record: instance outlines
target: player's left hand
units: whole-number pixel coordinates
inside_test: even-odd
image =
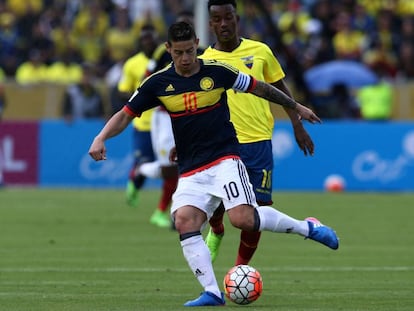
[[[313,156],[314,152],[314,145],[313,141],[305,129],[300,121],[298,123],[293,126],[295,138],[297,143],[299,147],[303,152],[305,156],[309,155]]]

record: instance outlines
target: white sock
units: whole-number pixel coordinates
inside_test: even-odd
[[[260,206],[256,208],[259,215],[260,221],[260,231],[269,231],[283,233],[296,233],[306,237],[309,233],[309,226],[307,221],[303,220],[304,221],[297,220],[269,206]]]
[[[180,242],[181,244],[184,256],[187,261],[190,268],[194,274],[205,291],[213,292],[217,297],[221,297],[221,293],[216,280],[212,264],[209,250],[203,239],[201,235],[197,235],[186,239]]]
[[[151,162],[143,163],[143,164],[139,166],[139,172],[143,175],[150,178],[157,178],[161,177],[161,170],[160,163],[157,161],[153,161],[155,162]]]

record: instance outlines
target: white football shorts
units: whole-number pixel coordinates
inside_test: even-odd
[[[248,177],[246,167],[240,159],[225,159],[218,164],[209,168],[186,177],[180,177],[177,188],[172,199],[171,214],[173,215],[175,211],[181,207],[188,205],[194,206],[206,213],[208,219],[210,219],[222,200],[226,210],[242,204],[246,204],[257,207],[256,198],[251,184]]]
[[[152,115],[151,126],[151,138],[156,159],[162,165],[167,165],[171,164],[169,160],[169,153],[171,149],[175,146],[175,142],[172,130],[171,120],[169,115],[167,111],[156,108]]]

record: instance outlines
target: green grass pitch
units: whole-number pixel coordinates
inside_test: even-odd
[[[185,301],[197,297],[202,290],[183,258],[176,231],[151,226],[148,221],[160,195],[157,190],[146,190],[140,193],[140,208],[131,208],[126,205],[123,190],[102,190],[24,189],[5,188],[0,190],[0,310],[11,311],[42,310],[75,311],[114,310],[189,310],[181,306]],[[335,228],[340,238],[339,251],[333,251],[319,244],[296,235],[263,233],[260,246],[251,264],[261,272],[264,284],[263,296],[251,305],[241,306],[228,302],[225,308],[229,310],[324,310],[377,311],[414,310],[414,194],[398,193],[324,193],[274,192],[275,207],[297,218],[313,216]],[[218,281],[221,285],[224,274],[234,264],[240,233],[226,222],[227,229],[220,253],[214,265]],[[217,310],[213,307],[202,310]]]

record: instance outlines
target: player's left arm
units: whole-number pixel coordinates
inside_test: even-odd
[[[216,70],[219,71],[222,81],[232,81],[232,85],[227,84],[226,89],[231,88],[236,91],[246,92],[251,93],[257,96],[265,99],[275,104],[278,104],[297,113],[299,117],[309,121],[311,123],[321,123],[320,119],[312,110],[296,101],[274,86],[266,82],[260,80],[256,80],[253,76],[243,73],[236,68],[226,64],[217,62],[211,63],[212,64],[218,65]]]
[[[275,104],[279,104],[285,108],[289,109],[298,114],[300,118],[307,120],[311,123],[321,123],[320,119],[312,110],[305,106],[297,102],[293,99],[272,85],[263,81],[257,80],[250,76],[249,89],[248,87],[247,92],[251,93],[257,96],[265,99]],[[236,86],[238,81],[246,79],[241,73],[241,77],[236,82]]]
[[[314,144],[310,136],[304,127],[297,113],[291,109],[287,109],[286,107],[283,107],[287,114],[291,122],[293,128],[296,141],[299,147],[303,152],[305,156],[314,154]],[[280,90],[293,99],[293,97],[288,87],[284,81],[284,78],[271,84]]]

